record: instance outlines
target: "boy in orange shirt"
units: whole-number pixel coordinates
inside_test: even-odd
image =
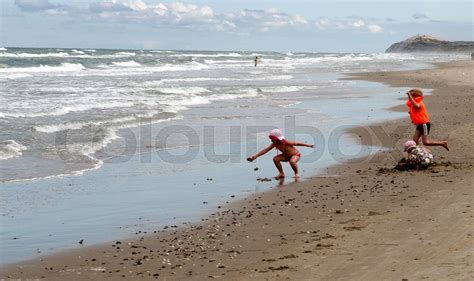
[[[441,146],[448,150],[449,150],[447,141],[439,141],[429,140],[428,137],[430,130],[431,125],[429,121],[429,116],[427,112],[426,108],[423,102],[423,94],[421,90],[417,89],[412,89],[406,93],[409,99],[406,103],[410,110],[409,112],[412,122],[416,126],[416,130],[413,139],[417,145],[421,136],[422,141],[425,146]]]

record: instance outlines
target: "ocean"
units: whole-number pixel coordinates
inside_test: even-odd
[[[329,146],[336,125],[360,125],[406,115],[384,110],[399,103],[405,89],[389,88],[382,84],[340,79],[353,72],[404,70],[430,67],[430,63],[460,59],[457,55],[435,54],[287,53],[272,52],[115,50],[38,48],[0,48],[0,214],[2,263],[27,259],[34,256],[75,246],[74,240],[85,239],[89,243],[105,242],[112,237],[127,237],[137,229],[156,227],[172,222],[194,221],[228,198],[237,198],[274,187],[274,182],[257,182],[255,177],[269,177],[277,173],[269,160],[262,160],[258,165],[245,163],[245,158],[268,144],[265,133],[273,127],[280,127],[290,136],[295,136],[295,127],[309,127],[321,133],[316,137],[302,136],[303,141],[316,142],[317,154],[305,152],[301,164],[304,176],[315,175],[329,165],[374,151],[363,149],[348,137],[335,155]],[[254,59],[257,55],[262,61],[255,67]]]

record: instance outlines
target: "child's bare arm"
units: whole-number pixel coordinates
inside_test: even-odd
[[[272,149],[275,147],[273,143],[271,145],[257,153],[257,154],[248,158],[247,160],[252,161],[263,155],[267,153]]]
[[[409,99],[415,108],[417,108],[417,109],[421,107],[420,104],[415,101],[411,95],[410,91],[409,93],[408,91],[407,95]]]
[[[302,142],[292,141],[288,141],[288,143],[294,146],[300,146],[311,147],[311,148],[315,146],[312,144],[307,144]]]

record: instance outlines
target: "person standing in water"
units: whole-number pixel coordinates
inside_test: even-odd
[[[254,60],[254,67],[255,65],[255,68],[260,61],[260,59],[257,55]]]
[[[255,155],[246,159],[251,162],[255,160],[259,157],[265,154],[274,148],[282,152],[273,158],[274,163],[279,172],[280,173],[276,176],[277,180],[285,177],[281,162],[289,162],[294,172],[294,178],[300,178],[298,167],[298,161],[300,160],[301,154],[295,147],[296,146],[314,147],[314,145],[300,142],[293,141],[289,141],[285,139],[280,129],[274,129],[269,132],[269,137],[272,142],[272,144]]]

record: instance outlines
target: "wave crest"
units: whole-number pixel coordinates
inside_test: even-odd
[[[1,68],[0,71],[0,77],[4,77],[1,75],[4,73],[37,73],[60,72],[64,72],[81,71],[86,69],[82,64],[78,63],[62,63],[58,66],[40,65],[41,66],[33,67],[21,67],[5,68]]]
[[[156,89],[163,93],[168,94],[179,94],[184,95],[197,94],[211,92],[207,89],[202,87],[172,87],[168,88],[162,88]]]
[[[0,160],[4,160],[16,157],[21,156],[23,151],[27,149],[27,147],[20,144],[13,140],[7,140],[0,143]]]
[[[131,60],[130,61],[120,62],[113,62],[112,64],[116,66],[125,67],[140,67],[141,65],[141,64],[135,61]]]

